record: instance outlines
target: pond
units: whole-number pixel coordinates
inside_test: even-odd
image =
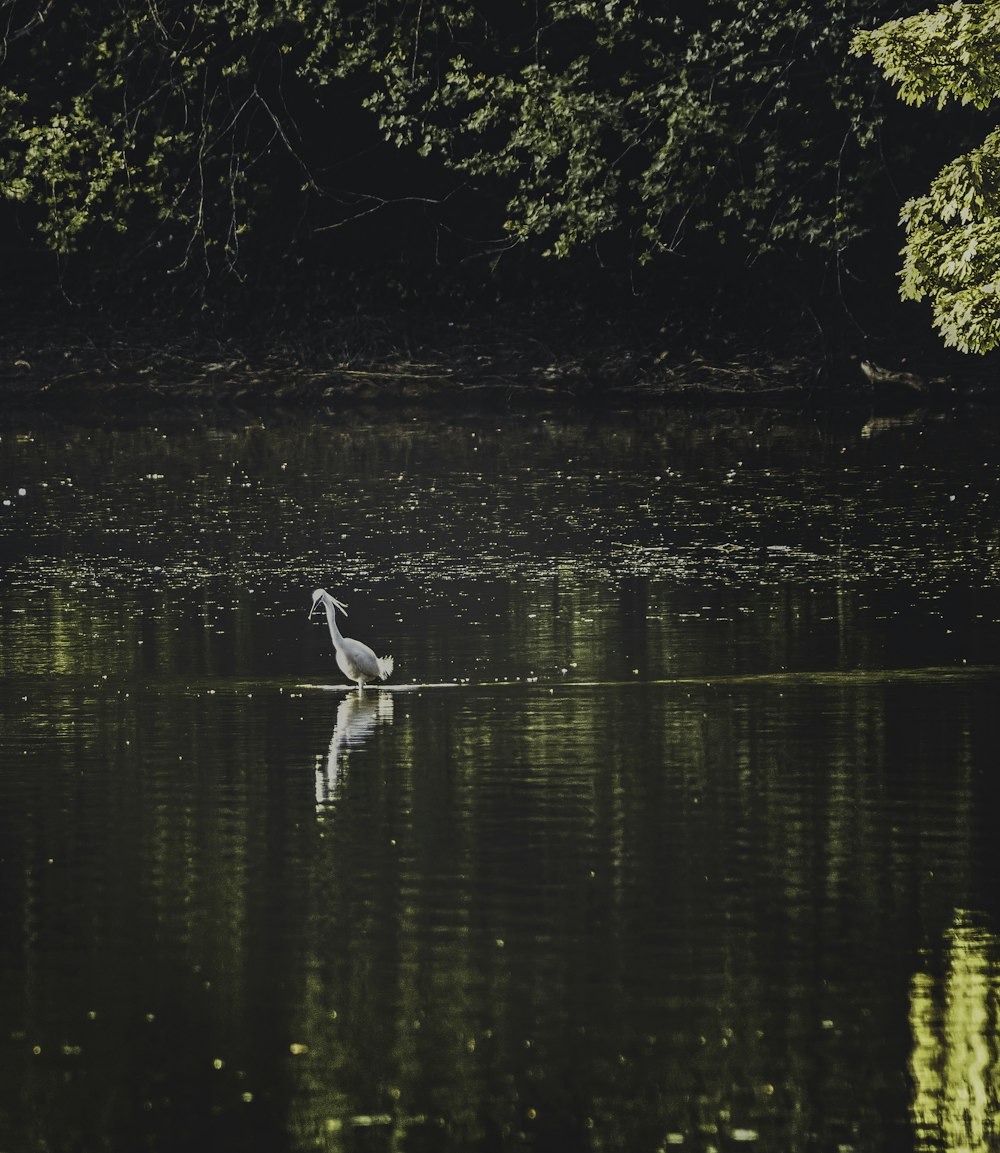
[[[984,1151],[1000,1142],[1000,864],[995,797],[1000,718],[1000,428],[979,416],[850,422],[756,413],[475,411],[471,408],[125,422],[108,427],[26,418],[0,427],[0,1150],[5,1151],[558,1151]],[[325,619],[307,616],[316,586],[347,603],[341,629],[395,659],[393,677],[357,693],[338,671]]]

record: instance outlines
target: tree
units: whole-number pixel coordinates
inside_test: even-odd
[[[412,201],[413,160],[431,156],[454,188],[469,186],[479,199],[464,220],[449,219],[453,234],[471,217],[480,251],[560,258],[579,252],[674,269],[678,252],[713,255],[722,274],[771,256],[815,274],[839,265],[846,248],[863,234],[879,157],[877,138],[882,111],[869,101],[861,65],[844,66],[848,44],[871,0],[683,0],[662,9],[632,0],[445,0],[425,5],[403,0],[207,0],[194,6],[173,1],[0,0],[8,27],[0,48],[0,198],[15,202],[58,253],[88,247],[96,235],[118,236],[122,251],[205,280],[241,271],[267,235],[281,248],[294,221],[311,240],[308,260],[380,203]],[[364,108],[397,163],[368,201],[351,181],[362,149],[346,150],[339,126]]]
[[[296,165],[296,127],[284,95],[295,72],[291,41],[280,3],[264,15],[251,0],[221,0],[196,6],[126,0],[111,6],[88,0],[61,5],[48,0],[5,0],[7,25],[0,55],[0,110],[5,128],[0,150],[0,197],[27,204],[48,247],[65,254],[91,242],[99,229],[129,234],[131,252],[159,249],[163,268],[197,267],[200,276],[237,268],[241,246],[280,175],[291,171],[299,185],[309,180]]]
[[[634,0],[549,0],[544,4],[508,3],[491,18],[467,0],[448,0],[431,6],[389,1],[375,19],[363,8],[351,17],[349,37],[337,66],[344,73],[365,72],[374,83],[367,101],[390,139],[435,155],[474,180],[499,188],[506,199],[504,229],[511,243],[538,243],[544,254],[559,257],[611,234],[623,239],[641,262],[674,252],[684,238],[702,232],[714,243],[731,241],[751,260],[773,249],[841,251],[861,229],[861,207],[872,170],[876,116],[867,106],[864,87],[843,61],[854,22],[866,6],[854,0],[790,0],[777,6],[764,0],[705,0],[650,8]]]
[[[990,131],[982,144],[945,165],[924,195],[908,199],[899,215],[906,232],[900,294],[905,300],[930,300],[934,325],[946,345],[967,352],[985,353],[1000,344],[1000,131]],[[917,105],[933,100],[940,108],[951,99],[986,110],[1000,93],[1000,1],[986,0],[976,3],[956,3],[856,33],[851,46],[853,54],[870,54],[906,103]]]

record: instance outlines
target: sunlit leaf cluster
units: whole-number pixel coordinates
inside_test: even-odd
[[[906,233],[900,293],[905,300],[930,300],[934,324],[945,344],[965,352],[986,352],[1000,345],[1000,228],[1000,130],[993,130],[981,145],[949,162],[933,180],[927,193],[906,202],[900,214]],[[986,110],[1000,93],[1000,3],[989,0],[981,3],[958,3],[903,20],[892,21],[873,31],[858,33],[851,46],[854,53],[870,53],[907,103],[959,101]]]
[[[149,4],[127,1],[112,8],[84,2],[65,5],[14,6],[0,65],[0,109],[6,128],[0,148],[0,197],[32,205],[38,228],[52,248],[63,253],[79,248],[98,225],[133,231],[136,246],[164,246],[170,261],[182,266],[198,258],[206,274],[221,266],[235,267],[242,236],[260,204],[263,187],[254,170],[274,147],[289,151],[286,129],[273,107],[279,101],[282,45],[272,34],[281,20],[277,8],[265,15],[256,3]]]
[[[953,98],[985,110],[1000,91],[1000,5],[993,0],[969,3],[958,0],[951,4],[906,18],[891,20],[874,30],[859,30],[854,39],[851,50],[856,54],[869,53],[888,79],[897,86],[900,98],[915,106],[934,99],[940,107]]]

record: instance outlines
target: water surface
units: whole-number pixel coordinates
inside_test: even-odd
[[[608,416],[467,413],[90,428],[56,425],[2,429],[0,646],[0,1150],[665,1150],[990,1150],[996,1147],[998,967],[994,779],[998,731],[998,435],[982,420],[833,426],[740,414]],[[342,687],[324,623],[306,617],[317,584],[349,603],[344,631],[395,657],[392,691]]]

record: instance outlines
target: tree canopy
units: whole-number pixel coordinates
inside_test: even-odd
[[[502,3],[329,0],[208,0],[195,6],[170,1],[6,0],[0,71],[0,197],[27,231],[57,253],[95,252],[123,273],[138,268],[205,284],[242,276],[256,264],[274,268],[275,253],[322,274],[345,270],[364,248],[394,239],[404,261],[413,259],[413,219],[422,211],[435,234],[433,262],[477,254],[497,260],[588,259],[602,267],[699,270],[708,255],[716,268],[744,269],[759,262],[800,270],[814,287],[837,280],[847,253],[870,228],[880,173],[893,148],[868,68],[848,55],[852,34],[874,9],[869,0],[687,0],[664,9],[630,0],[506,0]],[[464,276],[487,275],[481,260]],[[926,275],[918,261],[910,283]]]

